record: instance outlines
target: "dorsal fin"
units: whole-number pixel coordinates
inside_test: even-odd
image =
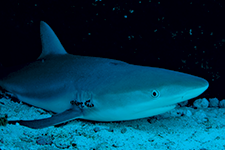
[[[43,21],[41,21],[40,24],[40,34],[42,45],[42,52],[38,59],[40,59],[48,55],[61,54],[67,54],[67,53],[61,43],[56,35],[49,25]]]

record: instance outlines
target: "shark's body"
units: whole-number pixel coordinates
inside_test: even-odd
[[[113,121],[137,119],[151,116],[163,113],[174,108],[175,104],[192,98],[198,96],[208,88],[208,82],[201,78],[187,74],[159,68],[139,66],[126,63],[122,61],[104,58],[93,57],[72,55],[67,53],[53,31],[45,22],[41,22],[42,53],[40,57],[35,61],[23,66],[10,69],[4,70],[4,74],[0,75],[0,86],[4,89],[14,94],[20,100],[26,103],[57,113],[49,118],[37,120],[23,121],[10,121],[13,122],[18,122],[22,125],[34,128],[41,128],[62,123],[77,118],[99,121]]]

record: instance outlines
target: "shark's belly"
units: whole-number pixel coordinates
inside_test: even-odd
[[[154,116],[155,115],[161,114],[171,110],[176,107],[174,106],[176,105],[170,105],[170,106],[158,108],[153,109],[149,109],[137,112],[136,112],[129,108],[125,108],[119,107],[116,109],[96,109],[88,110],[84,111],[84,114],[82,118],[83,119],[97,121],[107,121],[105,122],[111,121],[115,121],[132,120],[137,119]]]

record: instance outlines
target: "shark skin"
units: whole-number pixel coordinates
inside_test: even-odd
[[[74,55],[68,54],[51,28],[47,23],[40,21],[40,30],[42,45],[42,52],[37,60],[24,65],[11,68],[1,68],[4,73],[0,75],[0,87],[5,90],[11,93],[21,101],[26,103],[55,113],[52,117],[36,120],[12,120],[8,122],[14,124],[17,122],[21,125],[36,129],[43,128],[67,122],[77,118],[89,120],[106,122],[111,121],[130,120],[148,117],[160,114],[168,111],[174,108],[177,103],[196,97],[205,91],[209,85],[205,79],[195,76],[175,71],[159,68],[134,65],[122,61],[104,58]]]

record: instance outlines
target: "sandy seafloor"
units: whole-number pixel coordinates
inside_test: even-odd
[[[65,125],[57,127],[50,127],[42,129],[32,129],[22,126],[9,124],[0,127],[0,150],[52,150],[63,149],[96,150],[118,150],[148,149],[161,150],[165,149],[190,150],[221,150],[225,149],[225,108],[217,107],[210,107],[210,103],[205,99],[199,99],[197,105],[198,108],[190,107],[178,107],[169,112],[149,118],[140,119],[131,121],[127,121],[108,123],[99,123],[81,120],[75,120],[70,122]],[[0,114],[7,114],[9,119],[9,120],[20,119],[37,119],[51,116],[50,114],[41,109],[30,107],[24,104],[11,101],[8,99],[2,98],[0,101]]]

